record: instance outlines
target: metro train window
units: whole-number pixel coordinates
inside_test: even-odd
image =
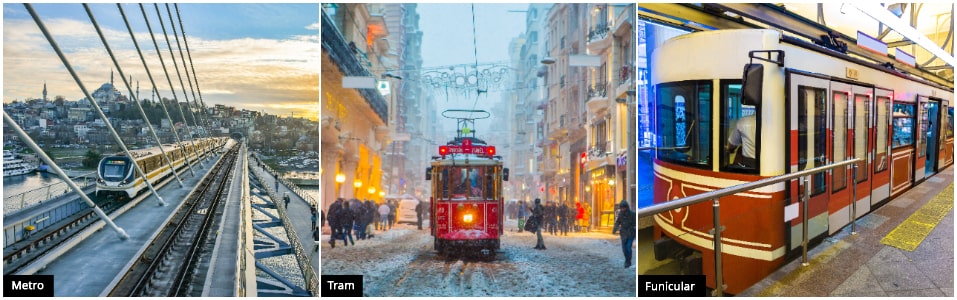
[[[119,165],[107,164],[103,166],[103,177],[106,178],[121,178],[124,176],[123,172],[125,168],[123,165]]]
[[[915,108],[915,104],[898,103],[893,104],[893,124],[892,147],[896,148],[898,147],[912,145],[914,142],[914,137],[913,133],[915,116],[914,112]]]
[[[706,167],[711,164],[711,103],[712,83],[708,81],[685,81],[683,82],[667,83],[658,85],[657,98],[658,133],[659,147],[657,151],[658,159],[695,166]]]
[[[890,102],[888,97],[877,97],[877,131],[875,163],[875,173],[885,171],[889,164],[889,159],[887,155],[887,144],[888,122],[888,114]]]
[[[854,121],[854,137],[853,152],[854,158],[863,158],[866,160],[858,163],[857,176],[859,182],[865,181],[868,175],[867,168],[867,156],[866,149],[869,144],[869,138],[868,134],[869,130],[867,121],[870,117],[870,112],[871,100],[869,95],[854,94]]]
[[[833,113],[832,117],[833,127],[832,156],[835,163],[844,161],[851,158],[847,156],[847,117],[849,112],[848,105],[849,95],[845,92],[833,92],[832,97]],[[832,169],[832,191],[838,191],[846,187],[847,176],[846,169],[842,167]]]
[[[826,162],[826,115],[827,111],[825,89],[802,86],[798,88],[798,117],[797,121],[798,127],[798,171],[824,166]],[[826,188],[825,176],[826,172],[818,172],[811,177],[811,194],[815,195],[824,192]],[[803,193],[804,188],[800,188],[798,193]]]
[[[721,137],[719,141],[724,148],[721,152],[720,162],[721,170],[725,171],[745,173],[758,173],[757,139],[758,133],[756,120],[757,116],[757,107],[752,105],[745,105],[741,103],[741,87],[740,80],[729,81],[721,81],[721,107],[722,111],[721,122]]]

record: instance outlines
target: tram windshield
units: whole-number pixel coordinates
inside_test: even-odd
[[[123,177],[124,166],[122,165],[106,164],[103,168],[103,177],[106,178],[119,178]]]
[[[498,198],[499,190],[499,185],[495,183],[498,175],[494,166],[448,166],[446,167],[441,167],[438,171],[435,190],[440,191],[439,198],[455,201],[474,200],[494,200]]]
[[[686,81],[682,82],[658,84],[657,91],[658,138],[660,145],[657,152],[659,159],[686,164],[705,166],[710,165],[711,161],[711,99],[712,85],[710,81]]]

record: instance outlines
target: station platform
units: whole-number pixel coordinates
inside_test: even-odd
[[[812,297],[832,296],[855,297],[887,296],[898,297],[921,296],[954,297],[954,167],[951,166],[928,179],[869,214],[857,220],[857,234],[852,235],[850,225],[826,239],[822,243],[808,250],[809,266],[803,266],[800,258],[792,261],[737,296],[789,296]]]

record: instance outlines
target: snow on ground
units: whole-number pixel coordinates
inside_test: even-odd
[[[433,249],[433,240],[427,228],[421,231],[410,225],[399,225],[390,230],[377,233],[374,239],[356,241],[355,246],[343,246],[341,239],[333,249],[326,241],[321,246],[321,275],[364,275],[363,290],[364,296],[595,296],[636,297],[636,270],[634,266],[625,269],[619,236],[603,233],[571,233],[567,236],[543,235],[547,250],[535,250],[536,236],[531,233],[507,232],[502,239],[502,247],[492,262],[460,253],[447,256],[437,254]],[[506,228],[516,228],[513,221],[506,223]],[[326,234],[324,242],[330,238]]]

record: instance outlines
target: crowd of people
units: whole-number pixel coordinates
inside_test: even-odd
[[[579,202],[575,202],[575,208],[571,207],[564,202],[558,204],[552,201],[548,201],[543,206],[542,226],[544,231],[553,235],[562,235],[567,236],[569,232],[583,232],[588,231],[589,224],[588,219],[592,210],[588,204],[583,205]],[[522,201],[506,203],[506,212],[509,218],[518,220],[518,232],[524,231],[524,225],[531,213],[534,206],[527,205],[523,199]]]
[[[378,205],[372,200],[351,199],[347,201],[343,198],[339,198],[331,204],[327,212],[323,212],[321,227],[329,224],[331,235],[328,242],[332,248],[335,248],[337,240],[342,240],[344,246],[355,245],[355,240],[364,240],[374,238],[376,232],[390,230],[397,222],[398,202],[393,199],[387,200]],[[418,229],[422,230],[422,222],[425,207],[420,201],[416,207]],[[316,241],[321,240],[317,236]]]

